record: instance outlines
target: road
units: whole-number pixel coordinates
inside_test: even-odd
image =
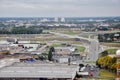
[[[87,66],[84,71],[85,72],[91,73],[89,72],[91,71],[93,72],[93,76],[91,77],[98,78],[99,76],[99,69],[95,67],[94,66],[93,70],[91,70],[91,67],[89,66]]]
[[[86,53],[87,55],[87,59],[85,60],[92,61],[93,61],[93,62],[97,60],[98,56],[99,53],[102,52],[102,48],[99,43],[96,39],[92,39],[86,38],[76,35],[69,35],[61,33],[54,32],[50,32],[50,33],[61,36],[65,37],[78,39],[79,41],[84,43],[85,44],[87,49]]]

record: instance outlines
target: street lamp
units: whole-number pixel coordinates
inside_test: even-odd
[[[68,65],[72,64],[71,63],[72,55],[71,51],[68,58]]]

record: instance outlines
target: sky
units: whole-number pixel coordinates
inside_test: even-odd
[[[110,16],[120,16],[120,0],[0,0],[0,17],[98,17],[107,16],[105,17]]]

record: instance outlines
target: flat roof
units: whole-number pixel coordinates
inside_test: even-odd
[[[60,64],[56,63],[58,64],[53,63],[49,64],[51,63],[37,63],[39,62],[31,63],[22,63],[18,62],[20,63],[15,63],[10,66],[5,67],[0,69],[0,78],[7,78],[11,77],[16,78],[69,78],[74,79],[75,75],[76,77],[76,73],[79,69],[79,66],[75,65]]]

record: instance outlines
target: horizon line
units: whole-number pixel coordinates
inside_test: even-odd
[[[0,16],[0,18],[55,18],[57,16]],[[58,16],[58,18],[89,18],[94,17],[92,18],[97,17],[120,17],[120,16],[77,16],[73,17],[75,16],[69,16],[71,17],[67,16],[63,17],[64,16]]]

